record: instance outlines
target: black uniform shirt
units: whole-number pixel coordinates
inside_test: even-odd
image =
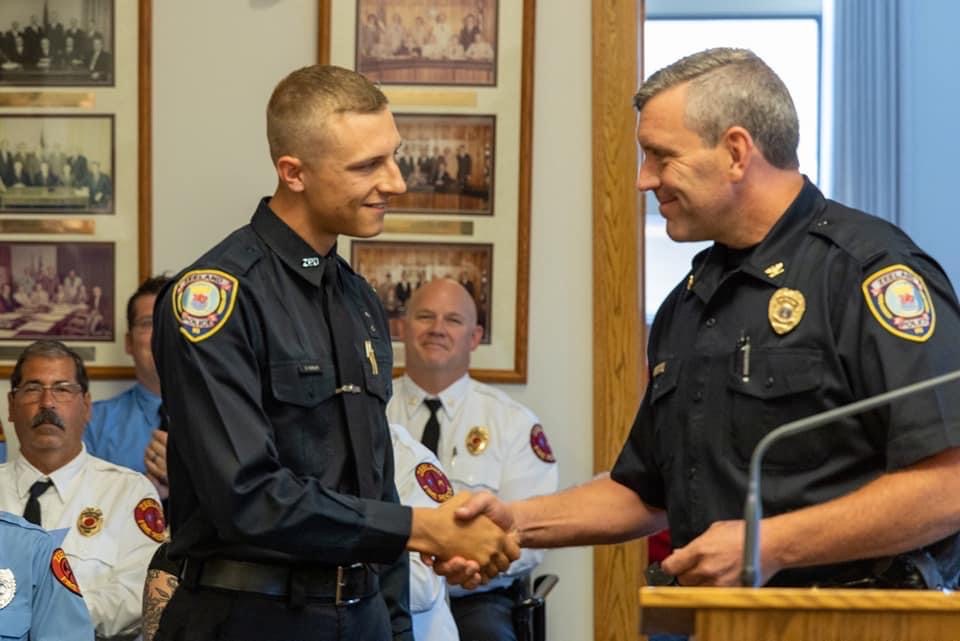
[[[259,561],[310,562],[341,565],[356,562],[390,563],[398,560],[411,530],[411,510],[396,503],[392,449],[384,410],[391,391],[392,352],[385,314],[372,288],[333,252],[321,257],[271,211],[264,198],[249,224],[234,232],[176,278],[157,300],[153,346],[169,420],[168,470],[170,486],[171,557],[219,557]],[[322,280],[326,261],[335,261],[340,284],[334,295],[352,321],[353,339],[345,354],[362,380],[339,381],[330,331],[324,318]],[[363,420],[347,424],[338,387],[349,383]],[[355,468],[349,430],[360,431],[371,447],[366,455],[355,457],[368,467]],[[375,489],[363,497],[359,478]]]
[[[782,424],[949,371],[960,366],[960,308],[951,284],[940,267],[895,226],[826,199],[807,181],[796,200],[759,245],[746,252],[734,252],[717,243],[694,258],[691,276],[671,293],[656,315],[648,347],[649,385],[628,439],[611,474],[612,478],[633,489],[649,505],[666,509],[675,547],[681,547],[704,532],[713,521],[742,518],[751,452],[765,434]],[[763,512],[769,516],[824,502],[850,492],[883,475],[960,444],[960,395],[955,387],[945,386],[777,443],[765,456],[762,475]],[[785,289],[801,293],[805,310],[798,314],[796,294],[789,293],[794,313],[772,304]],[[794,326],[781,335],[773,329],[778,316]],[[954,563],[942,558],[941,568]]]

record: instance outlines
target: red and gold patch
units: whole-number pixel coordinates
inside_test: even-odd
[[[542,427],[540,424],[535,424],[532,428],[530,434],[530,441],[531,447],[536,456],[541,460],[550,463],[555,463],[556,459],[549,444],[548,440]]]
[[[454,496],[452,485],[444,473],[438,467],[429,462],[419,463],[415,470],[415,477],[422,490],[433,500],[438,503],[445,502]]]
[[[102,530],[104,520],[102,511],[95,507],[88,507],[83,510],[77,520],[77,528],[80,534],[87,537],[93,536]]]
[[[77,595],[82,596],[79,586],[65,553],[60,547],[54,550],[51,560],[51,570],[56,579],[69,590]]]
[[[137,524],[142,532],[155,541],[162,543],[166,538],[165,529],[165,524],[162,509],[158,502],[151,498],[145,498],[138,503],[134,511],[134,516]]]
[[[936,317],[932,298],[922,277],[906,265],[896,264],[880,270],[867,277],[862,284],[862,290],[869,310],[881,326],[891,334],[910,341],[924,342],[930,339],[934,333]]]
[[[476,456],[484,452],[488,445],[490,437],[489,431],[486,427],[480,426],[473,426],[466,437],[465,444],[467,449],[470,454]]]

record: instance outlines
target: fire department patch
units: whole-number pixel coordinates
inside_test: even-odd
[[[165,532],[165,524],[162,510],[160,505],[153,498],[145,498],[138,503],[134,511],[134,516],[137,524],[142,532],[152,539],[161,543],[166,539]]]
[[[917,342],[925,342],[933,335],[935,327],[935,312],[930,294],[921,276],[905,265],[897,264],[882,269],[867,277],[861,285],[868,307],[873,315],[883,328],[898,337]]]
[[[540,424],[535,424],[532,428],[530,434],[530,443],[533,451],[538,458],[545,462],[552,463],[557,462],[553,454],[547,438]]]
[[[215,334],[228,320],[234,308],[239,283],[233,276],[218,270],[195,270],[185,274],[176,284],[172,298],[175,316],[181,327],[181,333],[189,340],[196,343],[206,339]]]
[[[419,463],[415,470],[415,477],[422,490],[433,500],[438,503],[442,503],[453,497],[454,493],[452,486],[445,474],[436,466],[429,462]]]
[[[82,596],[79,586],[65,554],[61,547],[54,550],[51,560],[51,570],[56,579],[68,589],[77,595]]]

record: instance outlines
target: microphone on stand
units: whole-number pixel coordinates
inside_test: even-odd
[[[955,380],[960,379],[960,369],[928,379],[807,417],[781,425],[762,438],[755,448],[751,457],[748,484],[744,510],[745,532],[743,568],[741,578],[741,584],[746,587],[760,587],[761,568],[760,553],[760,522],[762,518],[762,503],[760,489],[760,475],[762,459],[767,451],[774,443],[782,438],[808,431],[847,417],[867,411],[899,399]]]

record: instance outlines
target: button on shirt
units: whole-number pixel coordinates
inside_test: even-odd
[[[414,638],[420,641],[457,641],[459,634],[448,603],[446,582],[422,562],[419,553],[410,553],[410,606],[413,622]],[[440,503],[429,496],[418,479],[417,468],[422,464],[430,464],[442,471],[439,461],[426,447],[417,441],[400,425],[391,424],[390,428],[395,461],[395,480],[401,502],[412,507],[436,508]]]
[[[49,530],[68,529],[62,545],[80,586],[98,636],[107,638],[134,633],[139,629],[141,613],[141,597],[147,566],[158,543],[141,530],[135,519],[135,508],[145,497],[159,501],[154,487],[145,477],[133,471],[90,456],[85,449],[76,458],[50,474],[43,475],[22,456],[0,466],[0,511],[21,512],[26,502],[30,487],[35,481],[47,477],[53,481],[53,486],[39,497],[44,528]],[[99,530],[85,537],[77,526],[81,515],[89,507],[102,512],[102,523]]]
[[[734,253],[716,244],[693,260],[692,287],[682,282],[659,308],[647,348],[651,379],[629,437],[612,472],[613,479],[633,489],[647,504],[667,510],[674,544],[680,548],[705,531],[714,520],[741,519],[751,453],[762,437],[778,425],[950,371],[960,362],[960,310],[952,286],[940,267],[893,225],[828,200],[809,182],[758,247]],[[763,512],[770,516],[831,500],[859,488],[886,472],[895,471],[960,443],[960,393],[943,386],[780,442],[769,450],[763,466]],[[903,265],[924,279],[935,314],[935,329],[925,342],[896,336],[893,324],[871,312],[865,296],[874,275],[893,265]],[[770,299],[784,288],[802,293],[806,309],[800,316],[784,315],[796,324],[784,334],[774,331]],[[835,577],[840,568],[787,570],[773,577],[773,583],[803,585]],[[953,586],[956,580],[951,539],[929,548]],[[750,338],[748,373],[744,373],[744,340]]]
[[[438,411],[440,434],[437,456],[457,492],[464,489],[474,492],[485,490],[495,494],[506,502],[555,492],[559,481],[557,464],[544,461],[536,455],[531,443],[531,432],[540,422],[533,412],[497,389],[474,380],[466,375],[438,395],[444,406]],[[411,435],[419,441],[430,413],[423,401],[429,395],[406,375],[394,380],[394,395],[387,407],[389,421],[407,427]],[[519,559],[502,575],[490,581],[481,591],[507,586],[517,577],[528,573],[543,560],[543,551],[524,549]],[[474,427],[486,428],[487,440],[482,451],[472,454],[466,443]],[[453,586],[450,595],[461,596],[470,592]]]
[[[52,557],[56,547],[53,535],[13,514],[0,512],[0,585],[9,591],[11,580],[15,583],[15,590],[10,601],[0,608],[0,638],[5,640],[34,641],[92,641],[94,634],[87,608],[81,596],[70,590],[55,578],[52,568]]]
[[[91,418],[84,431],[83,440],[91,455],[145,474],[144,453],[151,439],[153,431],[160,425],[160,413],[161,398],[138,383],[132,387],[109,399],[93,402]]]

